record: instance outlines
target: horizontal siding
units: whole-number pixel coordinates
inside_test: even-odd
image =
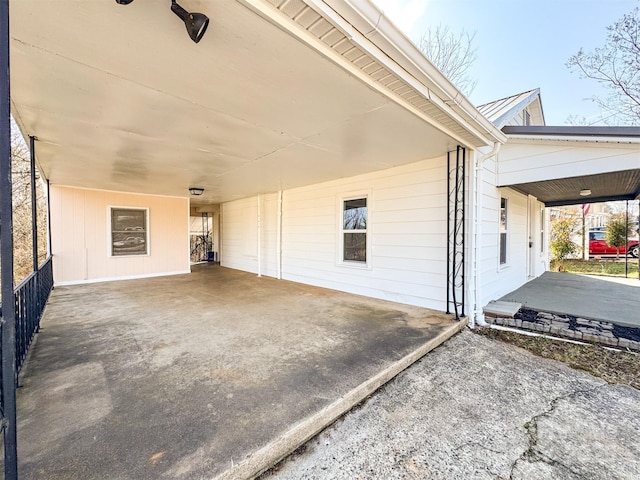
[[[379,172],[287,191],[284,195],[283,216],[283,277],[291,280],[368,296],[444,310],[446,293],[446,158],[439,158]],[[368,268],[357,268],[341,265],[339,261],[339,242],[340,214],[339,205],[341,197],[353,194],[368,194],[368,225],[371,254]]]
[[[441,157],[387,170],[284,191],[282,209],[282,275],[284,279],[394,301],[444,310],[446,294],[446,158]],[[252,272],[258,271],[256,253],[247,252],[242,246],[248,237],[257,241],[257,221],[249,222],[240,218],[248,213],[257,216],[256,199],[250,198],[223,204],[223,250],[222,265]],[[340,204],[342,196],[368,195],[368,223],[370,254],[368,269],[341,264],[339,260]],[[277,268],[277,231],[271,226],[277,223],[277,195],[264,196],[262,248],[274,253],[273,262],[263,254],[263,264],[270,275],[273,266]]]

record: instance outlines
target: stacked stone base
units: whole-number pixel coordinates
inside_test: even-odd
[[[596,343],[619,348],[640,351],[640,328],[627,327],[614,324],[609,322],[592,320],[569,315],[548,313],[525,309],[521,309],[513,318],[493,317],[485,316],[488,323],[516,328],[580,341]]]

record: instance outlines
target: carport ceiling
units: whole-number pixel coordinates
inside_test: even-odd
[[[638,198],[640,194],[640,167],[639,169],[558,179],[513,185],[509,186],[523,193],[533,195],[548,206],[556,206],[609,201],[616,200],[630,200]],[[580,196],[579,192],[584,189],[591,189],[591,195],[585,196]]]
[[[36,157],[43,174],[54,184],[164,195],[188,196],[187,187],[196,186],[206,189],[198,203],[216,203],[261,192],[269,192],[377,170],[438,156],[455,147],[456,141],[322,55],[238,1],[183,0],[185,9],[205,13],[212,19],[204,38],[196,45],[188,37],[183,23],[170,11],[170,1],[137,1],[123,7],[112,0],[91,1],[69,0],[43,1],[11,0],[11,78],[13,113],[23,134],[37,136]]]

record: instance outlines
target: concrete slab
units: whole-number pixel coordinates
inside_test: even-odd
[[[253,275],[205,264],[189,275],[56,288],[47,307],[41,330],[21,376],[18,397],[18,430],[20,479],[163,479],[246,478],[264,469],[374,391],[377,387],[465,326],[438,312]]]
[[[624,284],[592,276],[553,272],[546,272],[542,275],[528,282],[518,289],[504,296],[499,300],[506,301],[519,302],[526,308],[538,311],[560,314],[566,314],[593,320],[600,320],[631,327],[640,327],[640,281],[628,279]]]
[[[483,308],[483,314],[493,317],[513,318],[520,309],[522,304],[517,302],[503,301],[493,301]]]
[[[274,470],[262,476],[260,480],[316,480],[387,479],[391,480],[456,479],[490,480],[501,479],[527,480],[534,479],[640,479],[640,391],[623,385],[610,385],[583,372],[554,361],[536,357],[521,349],[476,335],[466,330],[444,344],[407,369],[359,408],[351,412],[308,443]]]

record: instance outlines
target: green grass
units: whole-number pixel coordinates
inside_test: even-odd
[[[613,276],[625,276],[625,263],[624,258],[617,259],[614,258],[610,259],[599,259],[583,260],[573,259],[564,261],[562,271],[573,273]],[[629,257],[628,262],[628,276],[634,278],[638,278],[638,258]],[[551,271],[559,271],[559,261],[551,260]]]
[[[619,383],[629,385],[640,390],[640,355],[621,351],[608,350],[598,345],[581,345],[557,341],[542,337],[525,336],[517,333],[486,328],[476,328],[474,332],[489,338],[521,347],[538,356],[563,362],[575,369],[584,371],[611,383]]]

